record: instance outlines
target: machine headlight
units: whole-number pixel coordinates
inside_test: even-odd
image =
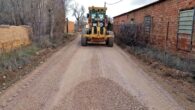
[[[95,23],[93,23],[94,28],[96,26],[98,25]]]
[[[103,27],[103,23],[100,23],[100,27]]]

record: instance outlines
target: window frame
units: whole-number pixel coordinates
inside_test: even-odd
[[[150,34],[152,27],[152,23],[153,19],[151,15],[146,15],[144,18],[144,33],[149,33]],[[146,23],[149,22],[148,24]],[[149,19],[149,20],[148,21],[148,19]]]
[[[187,9],[185,10],[181,10],[179,11],[178,26],[178,31],[177,29],[178,34],[184,34],[191,35],[193,34],[193,30],[195,18],[194,15],[195,17],[195,9]]]
[[[176,46],[178,50],[188,51],[188,52],[192,51],[193,45],[193,37],[194,33],[195,19],[195,7],[193,8],[183,9],[179,10],[178,15],[179,13],[178,18],[178,22],[177,37],[177,42]],[[182,19],[180,19],[182,11],[184,13],[188,11],[192,11],[193,13],[191,14],[194,14],[190,16],[192,20],[191,21],[192,24],[188,26],[190,27],[191,25],[191,29],[187,29],[187,30],[191,30],[187,33],[183,32],[179,32],[179,30],[183,30],[179,27],[182,25],[180,25],[182,21],[179,21]],[[188,50],[179,48],[179,43],[180,35],[188,35],[190,40],[189,49]],[[188,15],[187,17],[189,17]],[[184,26],[185,28],[185,25]]]

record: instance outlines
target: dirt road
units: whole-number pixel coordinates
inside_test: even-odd
[[[80,47],[80,38],[78,38],[72,42],[68,45],[56,53],[43,64],[30,74],[22,80],[18,82],[1,94],[0,99],[0,110],[148,110],[182,110],[182,107],[173,99],[171,95],[167,93],[164,89],[145,73],[139,66],[131,57],[118,47],[110,48],[109,47],[93,45],[85,47]]]

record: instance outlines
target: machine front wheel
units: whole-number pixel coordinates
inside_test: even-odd
[[[107,39],[109,40],[106,41],[106,43],[108,46],[109,47],[113,47],[114,43],[114,39],[115,38],[111,37]]]
[[[82,37],[81,40],[81,45],[83,46],[87,46],[87,38],[86,37]]]

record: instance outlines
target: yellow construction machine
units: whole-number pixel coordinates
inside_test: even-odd
[[[110,28],[110,21],[108,19],[108,15],[107,17],[106,12],[107,8],[105,7],[97,7],[91,6],[93,7],[89,7],[89,13],[87,14],[88,22],[85,28],[82,30],[81,43],[82,46],[87,46],[87,44],[91,42],[92,43],[105,42],[107,46],[112,47],[113,47],[114,39],[114,35]]]

